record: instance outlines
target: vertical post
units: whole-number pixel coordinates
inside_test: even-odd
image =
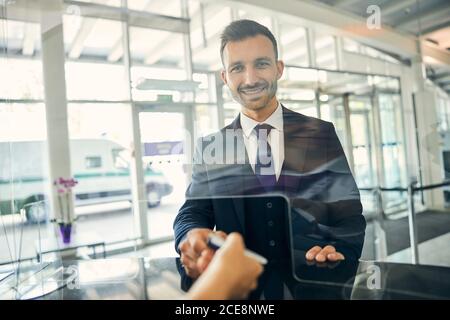
[[[371,170],[371,176],[375,172],[377,179],[377,185],[386,187],[385,178],[385,170],[383,154],[383,142],[382,129],[381,116],[379,102],[379,97],[377,91],[373,89],[370,99],[371,103],[372,121],[372,128],[373,126],[372,134],[370,135],[373,140],[375,155],[376,170],[375,170]],[[372,159],[369,160],[372,162]]]
[[[376,211],[376,219],[374,219],[375,238],[375,243],[376,259],[380,261],[384,261],[386,259],[387,255],[386,235],[383,222],[384,216],[384,212],[382,198],[381,189],[379,186],[373,191],[376,205],[375,209]]]
[[[49,163],[49,169],[50,205],[56,219],[62,219],[61,212],[62,208],[59,208],[57,191],[53,185],[53,181],[60,177],[67,178],[71,177],[71,164],[69,142],[68,120],[65,75],[65,57],[63,33],[62,10],[63,7],[62,0],[52,1],[41,1],[41,19],[40,21],[41,33],[42,58],[46,116]],[[74,218],[73,205],[73,196],[69,200],[69,217]]]
[[[316,67],[316,63],[315,46],[315,34],[313,29],[311,28],[306,28],[306,35],[307,45],[308,55],[309,67],[314,68]]]
[[[132,196],[133,218],[138,237],[142,238],[144,243],[149,240],[147,217],[147,198],[142,157],[142,148],[139,118],[139,110],[132,100],[131,66],[130,45],[128,19],[122,22],[122,32],[123,58],[125,70],[125,75],[128,86],[128,92],[131,109],[130,112],[131,116],[132,130],[133,137],[132,138],[133,149],[132,158],[130,162],[130,169],[132,189]],[[122,0],[121,4],[124,11],[127,10],[127,0]]]
[[[355,174],[354,169],[354,164],[353,147],[350,116],[349,97],[349,93],[347,93],[343,95],[343,104],[345,120],[346,134],[346,146],[348,155],[348,159],[351,170],[353,174]]]
[[[419,263],[419,256],[417,240],[417,229],[415,221],[414,197],[414,186],[416,182],[412,181],[408,186],[408,215],[409,233],[410,237],[411,257],[411,261],[414,265]]]
[[[317,118],[321,119],[321,107],[320,94],[319,89],[316,89],[315,91],[316,107]]]
[[[185,159],[190,164],[193,155],[193,151],[195,146],[194,128],[194,124],[196,120],[195,99],[196,93],[194,88],[192,99],[193,99],[192,104],[189,109],[185,115],[185,128],[189,133],[185,143],[190,144],[183,149],[186,150]],[[183,39],[186,77],[190,82],[193,78],[193,72],[192,51],[190,39],[190,23],[187,31],[182,35]],[[188,0],[180,0],[182,17],[188,19],[189,19],[189,13]],[[192,166],[186,166],[186,175],[187,181],[190,181],[192,173]]]
[[[344,70],[343,48],[342,38],[338,36],[334,36],[335,49],[336,63],[336,69],[339,70]]]

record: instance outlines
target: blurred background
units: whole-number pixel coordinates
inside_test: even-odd
[[[189,182],[193,140],[231,123],[241,109],[220,79],[220,33],[232,20],[252,19],[268,27],[278,40],[279,55],[287,67],[279,83],[278,98],[287,107],[300,113],[330,121],[334,124],[359,188],[368,225],[362,259],[450,266],[450,186],[444,181],[450,177],[450,3],[444,0],[332,0],[310,1],[286,0],[271,1],[145,0],[41,0],[0,0],[0,266],[20,261],[34,261],[40,254],[49,259],[54,255],[63,255],[56,242],[55,224],[61,217],[54,179],[74,177],[78,182],[68,197],[73,223],[73,236],[80,245],[68,254],[94,259],[92,244],[102,244],[108,256],[174,256],[172,222],[184,199],[184,193]]]

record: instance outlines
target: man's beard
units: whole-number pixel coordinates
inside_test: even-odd
[[[266,87],[267,93],[266,95],[255,100],[254,102],[247,99],[241,97],[246,95],[240,91],[244,88],[238,88],[236,91],[232,92],[233,99],[244,107],[251,110],[259,110],[264,109],[276,94],[277,90],[277,80],[275,79],[269,84],[266,82],[264,83]],[[253,87],[259,86],[258,85]]]

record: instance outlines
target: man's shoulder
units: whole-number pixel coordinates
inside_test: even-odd
[[[308,128],[312,128],[324,130],[330,130],[335,126],[331,122],[327,121],[314,117],[303,114],[299,112],[294,111],[283,106],[283,118],[286,125],[293,125],[299,127]]]
[[[318,129],[327,131],[332,129],[334,127],[332,123],[321,119],[310,116],[305,115],[282,106],[283,110],[283,118],[284,126],[294,126],[299,128]],[[204,136],[199,139],[206,141],[211,141],[216,139],[219,137],[223,137],[228,134],[236,134],[236,131],[242,130],[237,124],[238,119],[235,119],[233,122],[225,126],[219,130]]]

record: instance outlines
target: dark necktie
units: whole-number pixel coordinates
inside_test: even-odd
[[[255,167],[255,173],[262,186],[267,190],[269,190],[275,186],[276,182],[276,178],[274,166],[274,161],[271,148],[268,142],[268,137],[273,127],[267,124],[260,124],[254,128],[257,138],[257,157]]]

